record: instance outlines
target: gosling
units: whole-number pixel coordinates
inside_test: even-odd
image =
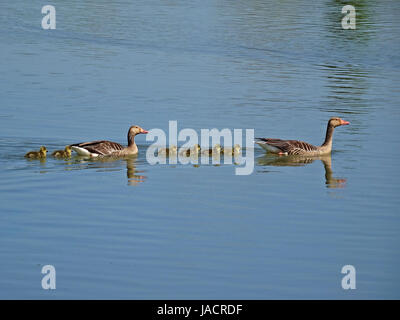
[[[46,158],[48,150],[47,150],[45,146],[41,146],[39,151],[31,151],[25,154],[26,159],[27,158],[36,159],[41,159]]]
[[[64,150],[57,150],[52,153],[53,158],[54,157],[63,158],[67,158],[71,157],[72,150],[70,145],[66,146]]]
[[[179,154],[187,157],[191,156],[195,156],[199,154],[201,149],[201,148],[199,144],[195,144],[192,148],[183,149]]]
[[[203,152],[202,153],[206,155],[213,155],[220,154],[221,152],[221,148],[220,144],[216,144],[213,148],[203,150]]]
[[[236,155],[240,153],[241,149],[240,145],[239,144],[235,144],[233,148],[230,147],[224,148],[221,150],[221,153],[228,155]]]
[[[159,148],[158,153],[158,155],[168,156],[171,155],[176,154],[177,150],[177,146],[173,145],[172,145],[168,148]]]

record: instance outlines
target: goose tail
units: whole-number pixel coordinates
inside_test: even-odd
[[[75,146],[71,146],[71,149],[77,153],[78,155],[83,156],[91,156],[91,153],[87,150],[81,147]]]
[[[265,138],[255,138],[254,143],[261,145],[266,144],[267,142]]]

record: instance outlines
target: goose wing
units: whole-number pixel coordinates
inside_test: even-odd
[[[114,152],[117,151],[123,150],[124,148],[125,147],[120,144],[115,142],[103,140],[97,140],[99,141],[84,142],[82,143],[72,144],[71,147],[77,147],[85,149],[91,153],[93,153],[101,155],[106,155]]]
[[[279,149],[281,152],[286,153],[289,155],[297,155],[315,151],[319,149],[317,147],[306,142],[295,140],[284,140],[278,139],[260,138],[256,138],[260,144],[266,144],[272,147]]]

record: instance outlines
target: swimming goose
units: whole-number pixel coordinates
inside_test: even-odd
[[[66,146],[64,150],[57,150],[52,153],[52,156],[57,157],[61,157],[66,158],[71,156],[72,150],[70,145]]]
[[[255,141],[255,143],[259,144],[261,147],[269,152],[282,155],[308,155],[315,156],[327,154],[331,153],[332,147],[332,140],[334,129],[339,126],[344,125],[349,125],[350,123],[341,119],[337,117],[332,117],[328,122],[325,141],[321,146],[315,146],[308,143],[302,141],[292,140],[287,140],[264,138],[255,138],[259,141]]]
[[[96,141],[79,143],[71,145],[71,148],[80,155],[85,156],[95,157],[100,156],[121,156],[134,155],[138,153],[138,149],[134,139],[137,134],[147,134],[147,131],[138,126],[131,126],[127,135],[128,145],[129,146],[125,147],[118,143],[109,141],[102,140]]]
[[[166,156],[176,154],[177,150],[177,146],[176,145],[172,145],[168,148],[160,148],[158,151],[158,155],[161,155]]]
[[[46,158],[47,153],[48,151],[45,146],[41,146],[39,151],[31,151],[25,154],[25,157],[28,158],[37,159],[41,159]]]

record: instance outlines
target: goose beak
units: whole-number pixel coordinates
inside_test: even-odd
[[[341,121],[341,125],[349,125],[350,123],[350,122],[342,120]]]
[[[146,130],[142,129],[141,133],[143,134],[147,134],[149,132]]]

